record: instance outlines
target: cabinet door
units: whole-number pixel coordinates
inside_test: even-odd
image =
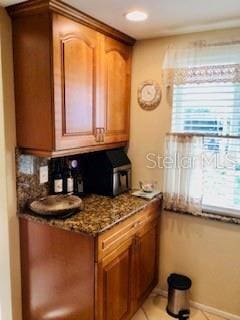
[[[131,48],[117,41],[107,37],[105,37],[105,44],[104,48],[105,54],[104,56],[105,66],[105,120],[104,127],[105,131],[104,142],[107,143],[123,141],[127,141],[129,137],[129,114],[130,92],[131,54]]]
[[[159,246],[159,218],[157,218],[140,229],[136,236],[136,248],[135,252],[136,270],[136,301],[137,307],[141,305],[152,290],[157,284],[158,280],[158,268]]]
[[[54,81],[55,130],[56,150],[70,149],[93,145],[96,144],[95,132],[96,120],[96,103],[98,92],[100,87],[97,69],[99,64],[99,56],[98,52],[99,48],[100,37],[99,33],[80,24],[58,15],[53,15],[53,49],[54,57],[53,61]]]
[[[97,314],[96,318],[99,320],[125,320],[130,318],[132,310],[132,290],[133,284],[132,279],[133,273],[132,266],[133,268],[132,251],[132,240],[130,240],[120,247],[111,254],[105,257],[98,265],[98,296],[96,305],[97,307]]]

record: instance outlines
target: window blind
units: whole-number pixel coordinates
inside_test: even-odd
[[[175,132],[202,133],[206,134],[209,133],[220,135],[227,135],[240,136],[240,83],[208,83],[206,84],[176,85],[174,87],[173,102],[172,127],[172,131]]]
[[[207,83],[201,84],[175,85],[173,91],[172,133],[184,133],[199,134],[203,135],[203,149],[202,153],[204,162],[203,171],[203,209],[233,215],[240,215],[240,83]]]
[[[221,207],[221,211],[225,211],[225,213],[233,213],[240,214],[240,141],[236,139],[228,138],[215,138],[203,137],[203,155],[204,159],[203,176],[203,204],[206,209],[214,209],[218,212]],[[239,212],[233,212],[238,210]]]

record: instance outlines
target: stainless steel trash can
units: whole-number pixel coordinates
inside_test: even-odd
[[[167,311],[170,316],[177,318],[181,320],[186,319],[188,319],[190,315],[189,296],[189,289],[191,288],[192,282],[188,277],[178,274],[174,273],[169,276],[167,280],[168,282],[168,300]]]

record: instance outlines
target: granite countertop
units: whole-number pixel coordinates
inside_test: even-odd
[[[121,221],[136,213],[146,207],[149,202],[149,200],[144,199],[134,196],[130,193],[124,193],[115,197],[110,197],[92,194],[84,197],[83,199],[84,205],[84,209],[66,219],[49,219],[32,215],[29,211],[18,214],[20,217],[57,227],[66,230],[85,233],[94,236],[105,231]]]

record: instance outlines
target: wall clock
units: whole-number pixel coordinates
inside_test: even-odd
[[[159,85],[156,81],[150,80],[146,81],[145,81],[139,86],[138,91],[138,102],[142,109],[147,110],[153,110],[160,104],[161,98],[161,89]]]

